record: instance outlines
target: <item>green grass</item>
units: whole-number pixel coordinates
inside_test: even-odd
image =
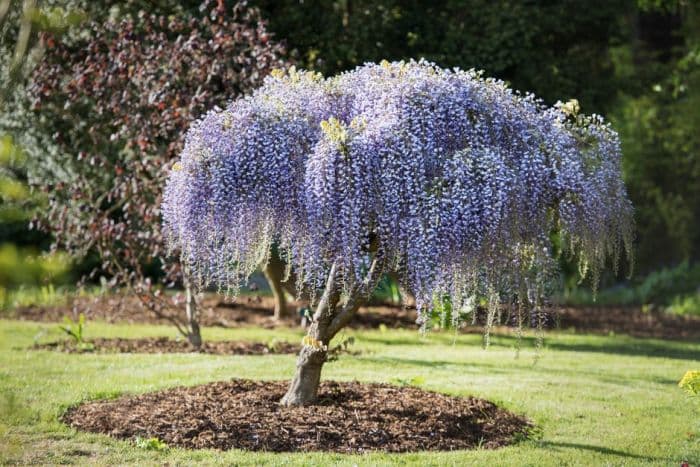
[[[324,378],[341,380],[386,381],[423,377],[423,388],[459,395],[471,394],[493,400],[513,411],[529,416],[540,427],[536,438],[503,449],[437,453],[345,455],[317,453],[284,454],[178,449],[152,450],[133,442],[115,440],[105,436],[78,432],[61,424],[57,418],[67,407],[82,400],[149,391],[177,385],[191,385],[232,378],[287,379],[295,366],[293,356],[228,357],[193,354],[159,355],[76,355],[26,350],[38,335],[43,341],[59,337],[53,325],[0,320],[0,463],[162,464],[189,465],[193,463],[224,464],[381,465],[395,463],[422,465],[678,465],[684,459],[696,466],[700,461],[700,401],[685,394],[676,384],[688,369],[700,369],[700,344],[587,335],[549,334],[536,365],[531,340],[525,341],[519,358],[515,359],[515,340],[507,336],[494,336],[489,350],[480,348],[481,336],[435,333],[423,338],[413,331],[351,332],[357,341],[354,348],[364,352],[359,356],[344,356],[324,368]],[[300,340],[301,333],[290,330],[234,329],[206,328],[204,339],[240,339],[269,341],[275,338]],[[86,336],[132,336],[177,335],[170,327],[87,323]]]

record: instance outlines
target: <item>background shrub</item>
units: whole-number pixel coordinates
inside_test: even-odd
[[[40,35],[47,52],[31,75],[27,90],[31,101],[30,128],[34,137],[38,163],[30,168],[30,182],[46,194],[49,206],[36,217],[39,227],[54,233],[54,248],[66,249],[78,257],[94,252],[101,261],[100,270],[111,274],[114,282],[130,282],[159,277],[171,282],[179,278],[179,263],[172,263],[162,272],[164,253],[160,230],[160,198],[165,176],[170,169],[171,161],[182,149],[184,134],[192,120],[208,109],[257,86],[272,69],[283,65],[284,48],[273,40],[257,10],[240,3],[229,9],[221,2],[206,1],[198,10],[185,10],[169,15],[127,11],[120,17],[86,23],[80,34],[61,37],[45,32]]]

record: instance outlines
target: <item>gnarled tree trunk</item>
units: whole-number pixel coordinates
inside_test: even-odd
[[[329,333],[329,325],[331,320],[338,312],[338,303],[340,296],[339,292],[335,289],[335,280],[329,277],[328,284],[324,293],[319,303],[297,359],[296,372],[287,392],[280,403],[285,406],[306,405],[311,404],[316,400],[322,367],[327,357],[328,346],[333,336]]]
[[[308,405],[316,402],[322,367],[326,360],[327,356],[327,350],[317,349],[305,345],[300,352],[297,361],[297,370],[288,390],[282,399],[280,403],[285,406],[291,406]]]
[[[328,350],[331,341],[338,332],[347,325],[358,309],[366,300],[381,276],[382,263],[376,257],[365,279],[362,283],[350,287],[342,304],[341,301],[341,292],[336,280],[337,268],[335,264],[331,268],[324,292],[315,310],[307,335],[304,339],[303,346],[298,356],[295,374],[286,393],[280,402],[281,405],[290,406],[308,405],[316,402],[322,367],[327,358]]]

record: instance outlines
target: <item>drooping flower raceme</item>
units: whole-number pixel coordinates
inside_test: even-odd
[[[473,296],[487,297],[494,305],[500,301],[536,303],[553,268],[551,234],[557,230],[572,253],[578,256],[582,272],[592,271],[594,278],[608,257],[618,257],[624,244],[629,252],[632,210],[620,174],[620,147],[617,135],[599,116],[577,116],[570,105],[547,107],[533,96],[516,93],[499,80],[486,79],[474,71],[443,70],[427,61],[369,64],[327,80],[317,74],[294,70],[269,77],[261,88],[223,109],[214,109],[191,127],[181,161],[174,166],[165,190],[163,209],[166,236],[198,282],[234,291],[265,260],[274,242],[296,275],[298,284],[312,293],[320,288],[334,262],[344,285],[351,285],[365,274],[370,255],[381,255],[415,297],[420,311],[430,310],[434,298],[448,295],[457,309],[473,302]]]

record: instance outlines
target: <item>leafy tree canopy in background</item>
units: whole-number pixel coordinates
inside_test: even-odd
[[[631,197],[635,201],[639,240],[638,251],[642,273],[663,265],[673,265],[685,260],[697,261],[700,257],[700,130],[700,12],[694,3],[679,11],[668,3],[661,12],[653,11],[647,14],[646,25],[650,32],[638,35],[633,45],[625,72],[638,78],[637,86],[625,89],[612,113],[612,118],[622,137],[625,160],[624,167]]]
[[[0,3],[0,271],[0,309],[12,302],[5,290],[62,281],[71,261],[65,255],[59,254],[37,256],[49,243],[48,235],[27,228],[34,212],[43,208],[45,201],[42,196],[32,192],[27,185],[27,154],[21,144],[17,144],[17,137],[25,133],[21,124],[21,105],[25,100],[25,77],[41,57],[41,49],[37,36],[38,31],[49,31],[59,34],[76,25],[84,18],[81,11],[41,4],[33,0],[18,1],[4,0]]]
[[[517,89],[530,90],[549,102],[576,97],[587,111],[604,111],[608,109],[616,93],[617,84],[608,45],[622,40],[621,17],[631,6],[628,0],[595,0],[583,3],[574,1],[536,2],[474,0],[469,2],[454,0],[423,1],[371,0],[304,0],[258,0],[254,3],[260,6],[270,19],[270,28],[280,36],[287,39],[289,47],[304,64],[327,75],[350,69],[367,61],[423,57],[446,67],[475,68],[509,81]]]

